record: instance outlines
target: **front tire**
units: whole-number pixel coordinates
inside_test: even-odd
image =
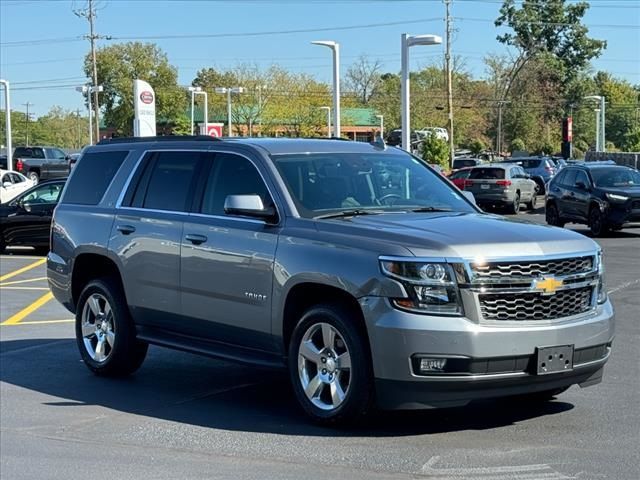
[[[373,377],[368,345],[364,334],[360,332],[353,322],[353,318],[343,306],[332,304],[324,304],[312,307],[305,312],[294,329],[289,346],[289,370],[294,392],[299,403],[307,415],[319,424],[330,425],[347,424],[355,422],[364,417],[371,407],[373,399]]]
[[[589,212],[589,222],[588,226],[593,236],[597,237],[603,235],[607,232],[609,228],[607,224],[606,225],[606,220],[599,207],[594,205]]]
[[[515,197],[512,203],[513,204],[508,205],[507,211],[511,214],[518,214],[518,213],[520,209],[520,194],[516,193]]]
[[[94,373],[101,376],[116,377],[126,376],[136,371],[142,364],[146,356],[148,345],[136,339],[135,328],[129,312],[123,290],[119,283],[111,278],[102,278],[91,281],[84,289],[80,295],[76,311],[76,338],[78,347],[85,365]]]
[[[526,203],[526,205],[527,209],[531,211],[535,210],[537,201],[537,197],[535,193],[534,193],[530,201]]]

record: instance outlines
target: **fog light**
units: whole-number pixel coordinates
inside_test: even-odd
[[[420,373],[437,372],[441,372],[443,371],[447,361],[447,359],[443,358],[421,358],[419,367]]]

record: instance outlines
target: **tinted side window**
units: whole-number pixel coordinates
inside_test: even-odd
[[[569,169],[566,173],[562,180],[562,185],[569,187],[573,187],[575,184],[577,170],[573,169]]]
[[[49,183],[40,186],[21,198],[23,204],[27,205],[50,204],[56,204],[63,187],[63,183]]]
[[[229,195],[237,195],[256,194],[260,196],[265,206],[271,205],[272,202],[266,186],[259,173],[251,162],[243,157],[231,154],[217,154],[206,185],[200,212],[205,214],[216,215],[225,215],[224,208],[225,199]]]
[[[69,182],[62,203],[69,204],[97,205],[104,195],[105,191],[123,162],[129,151],[111,151],[103,152],[87,153],[83,155],[82,161],[77,163],[72,177]]]
[[[176,152],[172,151],[158,153],[151,168],[148,184],[142,205],[143,208],[172,211],[187,211],[188,207],[187,203],[190,193],[194,189],[196,177],[195,173],[201,156],[200,152]]]
[[[551,181],[553,184],[558,185],[563,185],[564,183],[564,178],[567,174],[567,170],[563,170],[555,176]]]
[[[579,172],[577,173],[575,183],[579,182],[583,182],[585,186],[589,186],[591,184],[590,183],[587,176],[585,172],[581,171],[577,171]]]

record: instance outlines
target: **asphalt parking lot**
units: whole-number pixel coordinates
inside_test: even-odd
[[[153,347],[142,369],[126,380],[97,379],[82,364],[75,342],[72,316],[47,293],[44,260],[30,255],[2,255],[0,265],[0,477],[8,479],[125,479],[130,478],[169,479],[320,479],[335,478],[366,479],[390,478],[473,479],[640,479],[640,228],[631,228],[598,240],[605,252],[608,289],[617,311],[617,336],[602,384],[585,390],[575,386],[552,402],[536,406],[505,401],[482,401],[464,408],[415,412],[378,412],[367,426],[351,430],[331,430],[310,425],[296,405],[284,375]],[[545,222],[540,210],[519,216],[540,223]],[[569,226],[586,235],[586,227]]]

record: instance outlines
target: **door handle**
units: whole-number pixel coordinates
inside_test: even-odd
[[[124,235],[128,235],[132,233],[136,230],[134,226],[128,225],[119,225],[115,228]]]
[[[199,245],[207,241],[207,237],[203,235],[195,234],[186,234],[185,239],[189,241],[193,244],[195,245]]]

